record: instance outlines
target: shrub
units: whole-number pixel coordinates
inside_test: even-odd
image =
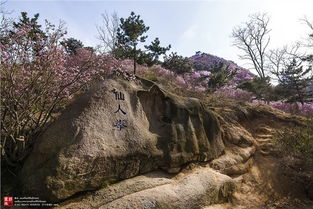
[[[297,114],[310,117],[313,117],[313,103],[304,103],[303,105],[299,103],[286,103],[281,101],[277,101],[275,102],[270,102],[270,105],[273,107],[281,110],[288,113]]]
[[[168,56],[165,56],[164,59],[162,66],[178,74],[180,74],[193,71],[192,70],[192,63],[189,59],[189,58],[177,55],[177,53],[173,53]]]
[[[145,72],[144,76],[145,78],[153,81],[157,81],[157,76],[156,69],[154,68],[150,68]]]
[[[225,86],[221,88],[214,92],[214,95],[218,97],[233,99],[243,101],[251,102],[253,94],[251,93],[241,89],[237,89],[231,86]]]
[[[236,72],[228,68],[230,67],[223,64],[224,63],[220,63],[214,67],[211,72],[213,73],[209,76],[208,87],[209,88],[211,92],[213,92],[220,88],[224,86],[235,76]]]
[[[283,150],[289,154],[291,154],[301,159],[308,165],[312,165],[313,161],[313,119],[309,119],[304,127],[298,127],[285,129],[283,133],[281,135],[279,140],[283,146]]]
[[[263,78],[256,77],[251,80],[245,81],[239,84],[238,87],[239,88],[252,93],[255,97],[255,99],[265,100],[266,101],[270,101],[273,96],[273,89],[270,83],[270,79],[269,77]]]
[[[98,56],[89,50],[85,49],[77,49],[75,55],[66,55],[63,45],[60,45],[60,40],[66,33],[61,24],[58,28],[46,21],[44,30],[37,22],[38,15],[31,19],[28,18],[26,13],[22,13],[22,19],[17,23],[12,22],[2,26],[0,37],[1,59],[1,72],[0,76],[2,90],[1,101],[1,151],[8,164],[14,165],[23,160],[39,133],[42,132],[46,125],[53,117],[57,110],[61,109],[73,96],[77,92],[81,90],[93,78],[108,74],[111,70],[119,68],[119,63],[113,58],[106,56]]]

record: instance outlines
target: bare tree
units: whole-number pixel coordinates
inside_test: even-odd
[[[6,24],[10,21],[12,21],[12,18],[9,18],[5,16],[14,12],[13,11],[9,11],[5,9],[5,3],[6,5],[7,1],[0,0],[0,25],[1,23],[0,31],[4,29],[4,25],[8,25]]]
[[[116,42],[117,42],[117,30],[119,26],[119,21],[118,14],[115,12],[114,12],[110,15],[106,12],[100,16],[102,16],[102,25],[97,25],[98,37],[98,39],[103,43],[101,44],[104,52],[106,53],[110,53],[114,50]]]
[[[308,36],[307,43],[304,45],[307,47],[313,47],[313,22],[312,22],[306,17],[304,17],[304,18],[300,20],[303,22],[309,27],[310,31],[309,38]]]
[[[1,14],[5,14],[12,13],[7,11],[6,11],[4,7],[4,5],[5,5],[7,1],[1,0],[0,3],[0,12]]]
[[[13,22],[13,20],[11,17],[7,16],[13,12],[11,11],[6,10],[4,6],[5,6],[6,2],[7,1],[4,1],[0,0],[0,45],[7,41],[7,36],[10,32],[11,26]],[[2,54],[2,50],[0,50],[0,57]],[[1,59],[0,62],[1,64]]]
[[[309,67],[311,67],[311,74],[313,77],[313,22],[311,21],[306,17],[303,17],[305,18],[301,20],[309,27],[310,31],[308,35],[308,37],[305,43],[303,44],[306,49],[308,50],[308,54],[305,56],[304,60],[307,61]],[[313,87],[313,83],[312,81],[312,85]]]
[[[237,27],[233,29],[232,36],[234,39],[234,45],[238,48],[243,51],[243,55],[240,56],[241,59],[247,60],[252,63],[254,68],[257,72],[260,78],[265,78],[266,64],[266,49],[270,41],[269,32],[272,31],[268,28],[269,18],[266,14],[261,14],[257,13],[249,16],[250,20],[242,25]]]
[[[280,76],[288,67],[293,60],[294,59],[300,60],[306,55],[302,53],[301,53],[299,49],[300,49],[300,43],[297,43],[290,47],[286,46],[285,46],[281,48],[274,49],[269,51],[266,55],[268,61],[266,67],[272,75],[276,76],[276,77],[278,81],[282,81]]]

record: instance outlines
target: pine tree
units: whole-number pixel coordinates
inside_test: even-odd
[[[61,42],[61,43],[65,48],[66,52],[71,55],[76,55],[76,50],[80,48],[83,48],[84,46],[82,42],[81,41],[74,38],[68,38]]]
[[[164,55],[169,49],[170,51],[171,45],[169,45],[166,47],[164,47],[160,46],[160,42],[159,38],[155,38],[155,39],[150,45],[146,45],[145,48],[149,51],[146,55],[147,59],[148,58],[145,62],[150,66],[152,66],[154,64],[158,64],[159,62],[159,56],[163,54]]]
[[[280,88],[285,90],[284,91],[282,96],[286,99],[287,103],[299,102],[303,105],[306,102],[312,102],[313,100],[313,91],[309,88],[311,83],[313,80],[313,76],[311,75],[310,75],[312,71],[312,67],[310,66],[305,69],[301,62],[300,62],[295,59],[292,60],[292,61],[285,70],[281,72],[281,78],[282,78],[279,84]]]
[[[218,63],[210,70],[211,74],[209,77],[208,85],[208,89],[209,87],[210,91],[215,92],[217,89],[222,87],[223,86],[233,78],[236,72],[229,69],[229,66],[227,66],[221,62],[219,63]],[[205,76],[204,78],[206,78]]]
[[[134,63],[134,74],[136,74],[136,63],[138,62],[138,58],[141,52],[141,50],[137,48],[138,43],[141,42],[145,42],[147,36],[143,35],[150,29],[144,24],[144,20],[140,19],[140,15],[134,15],[136,14],[133,11],[127,19],[121,18],[119,27],[117,31],[117,39],[116,48],[113,52],[113,53],[116,57],[123,58],[129,58],[133,59]]]
[[[29,18],[27,12],[21,12],[21,16],[18,22],[13,22],[13,30],[10,31],[11,35],[13,35],[14,34],[16,30],[26,27],[30,29],[26,35],[25,38],[24,43],[24,47],[32,51],[33,56],[39,56],[44,47],[42,45],[42,41],[40,40],[45,40],[47,37],[45,33],[41,28],[41,26],[38,22],[39,14],[35,14],[33,18]]]
[[[261,77],[256,77],[251,80],[249,80],[245,81],[241,83],[236,87],[245,90],[254,94],[255,98],[253,99],[257,99],[266,101],[267,103],[274,98],[275,95],[272,94],[274,94],[273,89],[270,83],[270,79],[269,77],[259,78]]]
[[[172,52],[169,56],[165,55],[164,57],[164,61],[162,64],[163,67],[172,71],[175,73],[180,74],[181,74],[193,71],[192,70],[192,63],[190,59],[186,57],[181,56],[176,53]]]

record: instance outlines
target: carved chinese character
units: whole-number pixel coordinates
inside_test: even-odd
[[[118,113],[120,110],[125,116],[126,112],[121,109],[120,104],[119,105],[117,111],[113,112],[116,113]]]
[[[115,127],[119,130],[123,130],[122,129],[127,127],[127,121],[125,120],[119,120],[121,119],[117,120],[116,121],[113,125]]]
[[[121,92],[116,91],[116,89],[112,89],[111,92],[113,92],[115,95],[115,99],[118,100],[124,100],[124,94]]]

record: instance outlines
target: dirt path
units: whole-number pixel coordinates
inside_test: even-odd
[[[235,177],[237,184],[237,191],[234,193],[233,204],[231,208],[238,209],[248,208],[251,209],[272,209],[276,208],[289,209],[308,209],[313,208],[313,203],[307,199],[303,185],[299,182],[293,180],[288,174],[291,170],[286,169],[285,162],[283,158],[277,154],[278,151],[273,134],[274,130],[267,126],[260,126],[260,129],[255,131],[254,135],[256,150],[250,160],[253,161],[252,165],[247,173]]]

